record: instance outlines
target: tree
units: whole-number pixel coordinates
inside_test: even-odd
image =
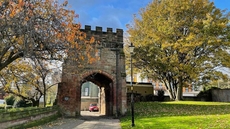
[[[41,80],[46,81],[47,73],[44,72],[50,72],[49,68],[41,63],[42,68],[40,67],[32,67],[32,65],[38,64],[42,62],[54,60],[60,60],[62,61],[67,58],[73,60],[76,66],[83,68],[85,63],[91,63],[96,60],[94,54],[96,45],[93,37],[87,37],[85,33],[80,31],[81,25],[73,20],[78,17],[73,10],[68,10],[67,7],[68,2],[64,0],[63,4],[58,3],[58,0],[0,0],[0,69],[1,81],[4,88],[8,93],[12,93],[24,99],[33,101],[35,107],[38,103],[41,96],[46,94],[46,89],[50,89],[44,81],[42,90],[41,85]],[[36,61],[30,65],[25,63],[30,59]],[[40,69],[42,74],[37,73]],[[12,86],[15,88],[12,91]],[[30,92],[31,90],[35,92]]]
[[[21,59],[17,59],[17,60],[10,64],[0,72],[1,80],[1,84],[4,88],[4,91],[8,93],[18,97],[25,101],[31,101],[33,104],[33,106],[39,106],[39,101],[42,95],[42,91],[40,90],[38,81],[38,76],[35,75],[33,71],[34,71],[32,66],[28,63],[28,61]]]
[[[86,40],[86,35],[82,32],[80,30],[81,25],[74,23],[74,19],[77,17],[74,11],[66,9],[68,2],[65,0],[63,4],[59,4],[57,0],[0,0],[0,71],[11,63],[17,59],[22,57],[29,58],[38,58],[50,60],[56,60],[54,59],[62,60],[67,56],[66,54],[70,49],[75,48],[74,53],[78,53],[73,58],[78,61],[82,59],[82,53],[81,49],[84,49],[84,51],[88,51],[92,50],[90,45],[95,42],[93,38]],[[89,59],[90,63],[92,59],[90,56],[88,53],[88,59],[84,58],[84,60]]]
[[[51,88],[61,82],[61,79],[55,74],[61,74],[60,69],[57,67],[53,67],[56,65],[54,65],[50,62],[45,61],[47,60],[33,59],[33,62],[31,64],[33,68],[35,75],[36,73],[37,79],[37,85],[36,89],[43,97],[44,107],[46,107],[46,100],[48,92],[49,90],[50,92]],[[56,63],[55,61],[54,63]]]
[[[226,12],[215,7],[213,2],[209,2],[208,0],[154,0],[145,8],[140,10],[140,15],[134,17],[134,24],[128,26],[128,32],[131,36],[130,41],[135,44],[135,54],[133,55],[135,67],[142,71],[147,77],[163,81],[166,87],[172,100],[182,100],[182,90],[183,86],[190,85],[194,81],[199,81],[203,79],[210,79],[214,78],[216,71],[215,67],[229,67],[229,44],[230,34],[229,13]]]
[[[48,91],[55,92],[53,91],[52,91],[52,87],[56,85],[60,82],[60,76],[59,78],[56,72],[60,72],[57,67],[54,67],[51,62],[48,62],[44,60],[34,59],[33,60],[29,59],[23,60],[25,59],[18,59],[0,72],[2,82],[0,83],[4,86],[4,90],[8,93],[15,95],[26,101],[31,101],[33,104],[33,106],[39,106],[39,102],[42,96],[43,96],[44,100],[44,108],[46,105],[46,96],[48,92]]]

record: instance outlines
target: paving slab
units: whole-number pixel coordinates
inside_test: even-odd
[[[102,116],[97,112],[82,111],[81,113],[81,117],[77,118],[60,118],[57,120],[41,126],[33,128],[34,129],[121,129],[120,122],[120,120],[119,119],[115,119],[111,117]]]

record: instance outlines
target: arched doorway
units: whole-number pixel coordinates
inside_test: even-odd
[[[84,77],[82,82],[81,91],[81,104],[84,104],[85,107],[91,103],[97,103],[99,108],[99,113],[102,115],[107,115],[109,116],[113,114],[113,110],[112,112],[113,106],[113,101],[110,100],[113,100],[113,83],[112,79],[105,75],[101,73],[93,73],[89,75]],[[89,85],[91,81],[91,85],[86,86],[82,85],[88,82]],[[83,97],[85,93],[88,97]],[[96,86],[94,85],[98,86],[98,89],[94,87]],[[84,105],[81,105],[81,109],[83,106]]]
[[[99,109],[101,107],[99,106],[100,94],[99,96],[100,91],[99,86],[93,83],[93,82],[88,81],[84,83],[83,83],[81,87],[81,111],[92,111],[90,110],[89,109],[89,105],[91,104],[95,104],[93,105],[98,104],[96,105]],[[101,111],[100,110],[95,108],[94,110],[99,111],[97,110]]]

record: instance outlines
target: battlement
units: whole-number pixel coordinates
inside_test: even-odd
[[[81,29],[81,31],[85,32],[87,37],[90,38],[90,37],[94,37],[96,41],[99,41],[100,43],[104,43],[108,44],[113,43],[123,43],[123,29],[116,29],[116,33],[115,31],[114,33],[112,28],[107,28],[107,31],[102,31],[102,27],[100,27],[96,26],[95,30],[93,30],[92,31],[91,26],[87,25],[86,24],[84,29]]]

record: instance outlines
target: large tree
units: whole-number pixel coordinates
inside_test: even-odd
[[[134,17],[134,24],[128,26],[128,32],[131,36],[130,41],[135,44],[135,53],[133,57],[135,60],[134,65],[150,78],[156,79],[164,82],[167,89],[172,100],[182,100],[182,87],[190,84],[194,81],[202,80],[202,78],[209,79],[216,75],[216,67],[229,67],[229,63],[230,57],[229,53],[230,39],[230,32],[229,13],[223,10],[216,8],[213,3],[208,0],[154,0],[145,8],[140,10],[140,13]]]
[[[1,82],[0,87],[3,87],[8,93],[12,93],[24,99],[29,99],[37,104],[41,96],[46,94],[46,90],[50,88],[44,81],[47,81],[47,74],[45,71],[41,71],[39,80],[38,67],[34,67],[22,65],[24,63],[21,59],[41,61],[50,60],[62,60],[68,57],[68,58],[73,60],[77,66],[81,67],[85,66],[84,63],[90,63],[97,58],[93,58],[95,48],[91,48],[95,46],[94,37],[86,37],[86,34],[80,31],[81,26],[80,23],[75,23],[74,19],[78,18],[74,11],[67,8],[68,1],[59,4],[58,0],[0,0],[0,68]],[[46,66],[41,65],[43,70],[47,70],[50,72]],[[12,90],[11,86],[16,86],[16,89]],[[37,70],[37,76],[32,72]],[[41,84],[43,84],[43,89],[41,88]],[[32,90],[35,92],[28,92]],[[43,79],[43,81],[39,81]]]
[[[8,65],[17,59],[23,57],[29,58],[56,59],[63,59],[64,55],[66,58],[66,52],[70,52],[69,49],[75,48],[76,50],[74,51],[75,57],[71,56],[77,60],[81,59],[81,54],[84,54],[81,49],[84,49],[84,51],[92,50],[89,45],[95,41],[90,39],[85,39],[86,35],[80,31],[80,24],[76,24],[74,20],[77,16],[73,10],[68,10],[66,6],[68,2],[66,1],[62,4],[58,3],[58,0],[0,0],[0,71]]]

